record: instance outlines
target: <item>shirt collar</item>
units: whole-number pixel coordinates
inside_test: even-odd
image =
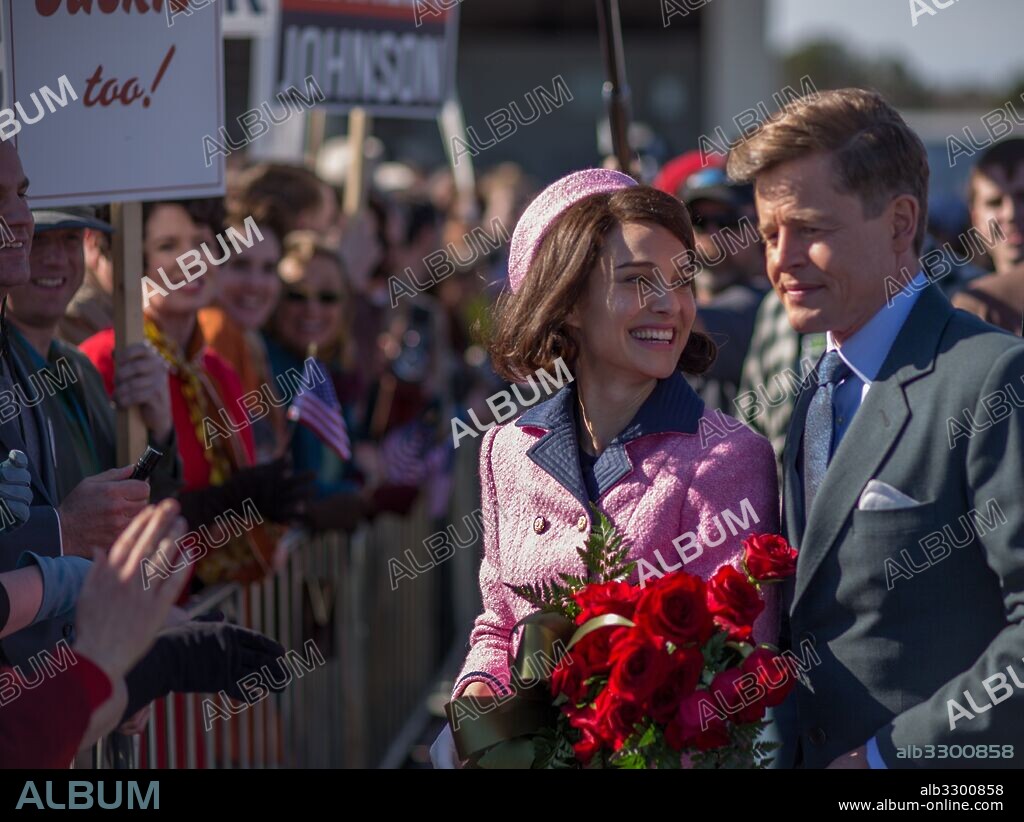
[[[861,381],[868,385],[875,379],[906,320],[914,306],[922,289],[929,283],[923,271],[919,272],[902,292],[891,299],[863,326],[841,345],[836,342],[831,331],[827,332],[827,350],[837,349],[841,358]]]
[[[629,423],[614,440],[623,444],[647,435],[673,432],[689,434],[697,434],[699,421],[704,411],[704,403],[678,370],[672,376],[658,381],[654,389]],[[573,424],[576,389],[574,383],[565,386],[550,398],[529,408],[515,423],[520,427],[530,426],[552,430],[566,423]]]

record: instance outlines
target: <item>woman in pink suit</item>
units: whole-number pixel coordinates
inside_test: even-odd
[[[480,574],[484,611],[476,620],[452,696],[487,696],[507,693],[517,638],[511,629],[534,609],[505,586],[553,578],[560,572],[580,572],[577,550],[586,540],[593,524],[588,503],[595,502],[630,542],[639,585],[679,567],[706,579],[727,562],[739,567],[742,539],[750,533],[777,532],[779,507],[774,456],[769,441],[727,417],[708,412],[681,372],[702,373],[715,358],[715,344],[693,328],[696,311],[693,286],[677,269],[694,242],[689,216],[681,202],[618,172],[594,169],[574,173],[547,187],[528,208],[515,229],[510,248],[509,292],[500,299],[491,355],[496,370],[515,382],[541,368],[554,375],[561,357],[574,380],[512,421],[488,430],[479,456],[485,545]],[[775,642],[780,606],[770,585],[769,600],[755,627],[755,640]]]

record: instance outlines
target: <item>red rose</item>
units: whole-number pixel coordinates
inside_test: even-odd
[[[749,536],[743,540],[744,552],[744,563],[747,571],[752,578],[759,581],[768,581],[785,579],[793,575],[796,569],[797,552],[781,535],[760,534]]]
[[[769,707],[774,707],[782,703],[794,687],[796,680],[794,673],[788,662],[781,656],[766,648],[757,648],[743,660],[741,668],[745,673],[752,673],[756,675],[759,683],[767,692],[764,698],[765,704]]]
[[[759,720],[764,717],[766,706],[764,699],[765,694],[764,690],[751,675],[744,672],[739,668],[730,668],[717,674],[714,678],[709,689],[719,706],[724,709],[729,718],[736,723],[747,723]]]
[[[611,613],[620,615],[632,620],[641,589],[624,582],[608,582],[600,584],[591,584],[581,591],[574,594],[573,598],[582,611],[576,619],[576,624],[581,625],[593,618]]]
[[[550,684],[553,697],[563,693],[567,696],[570,702],[574,704],[583,700],[587,692],[585,671],[583,667],[571,652],[563,656],[552,673]]]
[[[650,634],[661,637],[677,645],[689,643],[703,644],[713,632],[713,623],[707,608],[705,585],[699,577],[683,572],[674,572],[658,579],[644,589],[637,605],[636,623]]]
[[[590,632],[579,641],[571,650],[575,663],[581,666],[581,679],[586,680],[592,676],[608,674],[612,666],[611,657],[612,651],[616,643],[630,634],[632,629],[621,627],[616,628],[600,628]]]
[[[655,689],[648,701],[650,715],[657,723],[668,723],[675,715],[683,698],[693,692],[698,684],[704,664],[703,656],[699,650],[691,647],[682,647],[676,649],[668,658],[668,667],[661,685]]]
[[[620,749],[628,738],[637,732],[636,726],[645,720],[645,712],[643,706],[639,703],[630,699],[621,698],[609,689],[605,689],[598,697],[594,705],[597,715],[599,734],[616,751]]]
[[[726,746],[730,741],[727,726],[723,718],[724,714],[705,690],[700,690],[692,693],[684,698],[675,717],[665,730],[665,742],[676,751],[693,746],[703,751]]]
[[[707,589],[708,609],[713,616],[715,624],[727,632],[731,639],[739,641],[750,641],[753,623],[765,606],[757,590],[746,577],[730,565],[726,564],[719,569],[708,582]]]
[[[607,689],[619,697],[642,703],[663,683],[669,666],[669,657],[662,644],[641,631],[632,630],[626,638],[616,644],[612,650],[611,659],[613,665]]]
[[[593,706],[588,706],[584,709],[572,711],[569,715],[570,725],[580,731],[581,739],[573,745],[576,757],[585,765],[589,763],[594,755],[599,752],[604,743],[598,730],[599,724],[597,713]]]

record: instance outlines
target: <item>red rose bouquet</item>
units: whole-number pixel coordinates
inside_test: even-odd
[[[457,745],[473,764],[483,767],[613,767],[618,768],[763,767],[774,745],[758,739],[767,708],[780,704],[794,686],[795,671],[784,657],[767,647],[753,645],[752,626],[764,608],[760,586],[784,579],[795,572],[796,551],[781,536],[755,535],[744,539],[743,571],[725,564],[708,581],[682,571],[670,573],[642,589],[622,581],[632,573],[635,563],[625,561],[629,549],[602,513],[586,547],[579,549],[587,576],[560,575],[560,579],[510,588],[540,610],[526,621],[525,630],[537,629],[531,639],[525,633],[511,671],[527,671],[529,694],[515,690],[498,712],[503,727],[517,727],[516,738],[474,733],[469,736],[488,742],[486,750],[461,744],[458,723],[453,722]],[[555,661],[550,671],[538,674],[536,660],[527,658],[526,648],[536,657],[540,647],[540,657]],[[523,725],[524,708],[532,718]]]

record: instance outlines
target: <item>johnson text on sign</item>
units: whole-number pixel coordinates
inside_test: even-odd
[[[454,82],[458,11],[457,5],[424,17],[421,2],[349,2],[345,0],[282,0],[277,88],[286,89],[312,75],[326,96],[325,107],[338,112],[361,106],[374,116],[434,118],[452,91]]]

